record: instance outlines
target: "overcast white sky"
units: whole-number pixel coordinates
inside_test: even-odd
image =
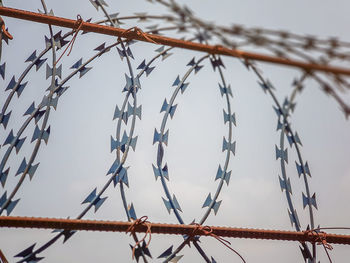
[[[57,110],[50,115],[51,134],[48,145],[42,145],[37,158],[40,165],[32,181],[26,180],[17,197],[22,198],[11,215],[75,218],[85,206],[79,205],[96,186],[99,191],[108,179],[105,175],[114,160],[114,153],[110,153],[110,136],[115,134],[116,122],[112,121],[115,105],[121,106],[125,94],[120,92],[125,84],[126,62],[121,60],[114,49],[91,64],[94,68],[80,79],[76,76],[69,81],[70,88],[60,99]],[[231,104],[237,116],[237,125],[232,132],[237,143],[236,156],[229,162],[232,175],[229,187],[225,185],[219,199],[223,201],[217,216],[210,215],[205,224],[211,225],[291,230],[285,197],[279,186],[280,164],[275,159],[275,144],[279,144],[279,135],[276,131],[277,118],[272,108],[272,99],[264,94],[257,83],[257,78],[235,59],[222,58],[226,68],[224,74],[234,94]],[[227,134],[227,127],[223,123],[222,109],[226,106],[218,90],[219,75],[213,71],[208,60],[198,74],[189,76],[190,85],[185,93],[177,98],[178,107],[174,117],[168,124],[170,135],[165,158],[169,165],[170,189],[176,196],[183,211],[182,215],[186,223],[200,219],[204,212],[202,205],[209,192],[214,193],[218,183],[214,181],[218,164],[223,165],[225,156],[221,153],[222,137]],[[316,192],[319,210],[315,211],[315,221],[322,226],[349,226],[350,216],[348,201],[350,197],[350,125],[335,102],[321,92],[316,83],[309,81],[302,95],[297,97],[297,106],[291,120],[303,143],[302,156],[309,163],[312,175],[310,182],[311,191]],[[138,101],[142,106],[142,120],[136,122],[136,133],[139,137],[135,152],[130,152],[128,159],[130,188],[126,189],[127,200],[135,205],[138,217],[146,214],[152,222],[178,223],[173,213],[169,215],[161,199],[164,195],[160,181],[155,181],[151,164],[156,162],[156,146],[152,146],[154,127],[159,130],[163,114],[159,112],[165,97],[169,101],[173,91],[172,85],[177,75],[183,76],[188,69],[186,65],[194,56],[198,59],[202,53],[175,49],[167,60],[155,62],[156,68],[149,77],[141,79],[142,90],[138,94]],[[198,17],[223,25],[240,24],[276,29],[285,29],[296,33],[317,35],[323,37],[334,36],[350,41],[348,12],[350,5],[348,1],[315,0],[303,1],[251,0],[239,1],[215,1],[178,1],[189,6]],[[61,240],[40,255],[48,262],[132,262],[129,245],[134,240],[122,233],[81,232],[76,234],[63,246]],[[26,66],[24,62],[35,49],[39,52],[45,47],[44,35],[49,35],[48,26],[4,18],[15,39],[3,47],[2,63],[6,61],[6,78],[0,82],[4,90],[14,74],[17,79]],[[287,242],[230,239],[232,246],[244,256],[247,262],[303,262],[297,243]],[[17,130],[25,119],[21,116],[33,101],[39,103],[49,83],[45,78],[45,66],[37,72],[31,72],[26,79],[29,83],[19,99],[15,98],[10,107],[13,111],[9,126],[5,132],[1,126],[0,143],[4,141],[11,129]],[[0,248],[12,263],[12,256],[33,244],[41,245],[53,236],[48,230],[0,229]],[[113,43],[115,39],[101,35],[88,34],[78,37],[71,55],[62,59],[64,77],[73,71],[69,68],[82,57],[84,61],[95,54],[94,48],[104,42]],[[85,19],[92,17],[97,20],[104,16],[86,0],[72,1],[58,1],[46,0],[48,8],[54,10],[55,15],[74,19],[78,13]],[[267,78],[276,86],[278,99],[282,102],[292,90],[290,83],[300,72],[287,68],[258,63]],[[106,191],[107,200],[97,213],[89,212],[85,219],[126,220],[119,189],[111,187]],[[135,12],[147,12],[151,14],[163,14],[167,11],[161,6],[142,1],[108,1],[108,12],[129,15]],[[289,149],[289,164],[287,171],[292,183],[294,201],[303,229],[308,224],[308,213],[302,207],[302,193],[304,186],[297,175],[294,162],[296,155],[294,149]],[[10,157],[11,174],[5,187],[0,189],[0,196],[5,190],[10,191],[19,178],[14,176],[24,156],[28,159],[34,144],[28,144],[35,127],[32,123],[26,134],[28,140],[19,154]],[[239,262],[239,258],[215,240],[203,238],[200,246],[218,262]],[[153,235],[150,249],[154,259],[173,244],[177,246],[182,241],[181,237]],[[148,62],[155,54],[156,45],[139,43],[132,46],[135,59],[132,63],[135,71],[144,58]],[[42,6],[39,0],[4,1],[6,6],[35,11]],[[350,248],[342,245],[335,245],[331,254],[334,262],[347,262],[350,256]],[[185,256],[180,262],[202,262],[196,249],[186,247],[180,254]],[[328,262],[320,246],[319,253],[321,262]],[[1,92],[0,105],[4,103],[7,93]],[[1,147],[0,152],[2,158],[6,147]],[[48,61],[51,66],[51,54],[47,53]],[[133,21],[124,28],[137,25]]]

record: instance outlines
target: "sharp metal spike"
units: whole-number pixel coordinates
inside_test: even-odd
[[[170,212],[172,208],[170,201],[167,200],[162,197],[162,199],[167,209],[169,214],[170,214]]]
[[[96,198],[94,202],[95,212],[96,213],[99,208],[100,208],[107,198],[108,197],[103,197],[105,198]]]
[[[118,148],[119,144],[117,140],[114,140],[113,136],[111,136],[111,152],[112,152]]]
[[[199,72],[204,66],[200,65],[196,65],[194,69],[195,70],[195,74]]]
[[[135,109],[135,107],[131,106],[131,105],[128,101],[128,106],[127,115],[130,116],[134,114],[134,109],[135,111],[135,115],[138,116],[139,119],[141,120],[142,105],[141,105]]]
[[[136,137],[132,138],[130,142],[130,148],[131,146],[134,152],[135,150],[138,137],[137,135]]]
[[[283,109],[279,108],[277,108],[273,106],[273,108],[276,113],[278,117],[278,119],[281,115],[284,116],[284,112]]]
[[[225,67],[220,57],[216,58],[218,59],[212,58],[210,60],[214,70],[215,72],[216,68],[221,66],[225,68]]]
[[[159,256],[157,257],[160,258],[166,258],[172,254],[173,246],[173,245],[166,250]]]
[[[151,258],[152,258],[152,256],[149,250],[145,241],[143,241],[142,245],[142,249],[143,253]]]
[[[170,109],[169,113],[171,118],[173,118],[173,117],[175,113],[175,111],[177,107],[177,105],[174,105],[170,107]]]
[[[117,170],[118,169],[119,169],[120,164],[118,160],[116,159],[107,173],[107,175],[110,174],[114,174]]]
[[[129,91],[132,87],[133,83],[132,82],[132,78],[131,78],[126,74],[125,73],[126,83],[126,84],[124,88],[123,87],[123,92],[125,91]]]
[[[303,249],[300,245],[299,247],[300,249],[302,254],[305,261],[309,259],[313,259],[312,258],[310,251],[306,250],[308,249]]]
[[[9,168],[4,172],[1,171],[0,174],[0,182],[2,186],[3,187],[4,187],[7,179],[10,168]],[[1,207],[1,203],[0,205]]]
[[[221,167],[221,165],[219,165],[216,176],[215,181],[219,179],[223,178],[223,171]]]
[[[159,168],[156,167],[152,164],[153,171],[155,176],[156,181],[158,178],[159,177],[161,176],[161,171],[160,173]]]
[[[47,50],[48,49],[51,47],[51,42],[50,38],[49,38],[46,36],[44,36],[45,40],[45,44]]]
[[[79,78],[82,78],[86,73],[92,69],[92,67],[84,67],[86,66],[82,67],[79,71],[80,75],[79,73]]]
[[[22,257],[24,258],[28,256],[33,253],[33,250],[36,244],[36,243],[34,244],[21,252],[13,257]]]
[[[230,172],[226,172],[225,175],[224,179],[228,187],[230,179],[232,171],[228,171]]]
[[[186,66],[192,66],[196,65],[195,58],[194,56],[192,59]]]
[[[136,213],[132,202],[131,204],[128,208],[128,212],[131,219],[136,220],[137,218]]]
[[[123,62],[124,57],[128,56],[127,55],[125,51],[120,49],[117,47],[118,52],[121,59]]]
[[[317,209],[318,209],[316,201],[316,193],[314,193],[312,197],[308,198],[304,193],[302,193],[303,205],[304,210],[306,206],[307,205],[311,205],[315,207]]]
[[[159,53],[163,52],[165,48],[165,46],[160,46],[162,47],[157,48],[155,51]]]
[[[118,175],[119,176],[119,180],[123,182],[128,188],[129,186],[128,177],[127,173],[127,169],[126,169],[123,167],[122,167]]]
[[[211,194],[209,193],[202,207],[202,208],[207,207],[209,207],[212,202]]]
[[[1,208],[6,201],[7,199],[7,192],[6,190],[2,196],[1,195],[0,202],[0,206]]]
[[[17,139],[15,145],[16,153],[17,155],[20,150],[26,138],[27,137],[25,137],[21,139]]]
[[[50,105],[51,106],[56,110],[57,110],[57,107],[59,96],[54,97],[56,98],[51,98]]]
[[[122,113],[119,108],[117,104],[114,112],[113,120],[114,120],[121,117],[122,115]]]
[[[232,97],[233,97],[232,92],[230,85],[226,86],[228,87],[224,86],[220,86],[222,85],[219,83],[219,87],[222,98],[224,94],[227,94],[231,96]]]
[[[37,113],[35,115],[35,124],[39,123],[38,122],[45,113],[45,110],[41,110],[43,111],[37,111]]]
[[[293,223],[294,224],[299,227],[300,227],[300,223],[298,218],[296,210],[294,210],[294,213],[292,213],[288,210],[289,217],[290,217],[291,224],[293,227]]]
[[[179,74],[176,79],[172,85],[172,86],[176,86],[180,83],[180,79]]]
[[[7,216],[9,216],[14,209],[18,203],[20,199],[16,199],[18,200],[12,201],[11,200],[6,209],[7,213]]]
[[[30,179],[31,181],[33,177],[35,172],[36,172],[37,169],[40,163],[35,164],[37,165],[30,166],[30,170],[29,168],[28,172]]]
[[[31,115],[35,110],[35,103],[33,102],[23,115],[23,116],[27,115]]]
[[[144,59],[141,64],[137,67],[137,69],[141,69],[141,70],[146,68],[146,63],[145,59]]]
[[[17,84],[15,80],[15,76],[13,76],[6,89],[4,90],[6,91],[11,89],[12,90],[16,85]]]
[[[94,51],[99,51],[99,52],[105,49],[105,43],[106,45],[105,41],[104,43],[95,48]]]
[[[9,112],[9,113],[2,116],[1,115],[0,113],[0,123],[3,124],[3,125],[6,130],[7,126],[7,125],[9,121],[12,111]]]
[[[276,154],[276,160],[279,159],[279,158],[287,163],[288,163],[288,151],[287,147],[283,152],[283,150],[278,148],[276,144],[275,146]]]
[[[25,62],[32,62],[37,58],[36,53],[36,49],[27,59]]]
[[[87,197],[82,203],[82,204],[86,203],[90,203],[93,202],[96,197],[96,193],[97,189],[96,187]]]
[[[28,82],[26,82],[22,84],[19,84],[16,90],[17,96],[19,98],[24,89]]]
[[[296,166],[298,173],[299,177],[299,179],[302,174],[308,174],[311,178],[311,173],[307,162],[306,161],[305,165],[298,164],[296,161]]]
[[[225,112],[225,110],[223,110],[224,120],[225,125],[227,121],[228,122],[232,122],[236,127],[236,122],[235,113],[234,113],[231,115]]]
[[[25,157],[22,161],[22,162],[15,175],[16,176],[24,172],[27,166],[26,160]]]
[[[46,71],[46,79],[48,79],[51,75],[52,77],[53,70],[47,63],[46,66],[47,64]]]
[[[35,63],[36,67],[36,71],[38,71],[41,67],[47,60],[47,58],[43,59],[38,59]]]
[[[222,202],[222,200],[221,200],[217,202],[215,202],[215,203],[213,207],[213,208],[215,215],[216,215]]]
[[[169,104],[168,103],[166,99],[165,99],[161,108],[160,113],[164,111],[165,113],[167,109]]]
[[[31,141],[32,142],[39,138],[40,136],[41,131],[38,126],[39,125],[36,125],[33,135]]]
[[[164,143],[166,145],[168,145],[168,138],[169,130],[167,130],[167,131],[162,137],[161,134],[155,129],[153,141],[153,145],[154,144],[157,142]]]
[[[81,57],[78,61],[71,66],[71,69],[78,69],[82,64],[82,59]]]
[[[134,59],[134,57],[130,48],[128,47],[126,50],[126,54],[133,59]]]
[[[12,128],[8,136],[3,144],[3,146],[8,145],[6,144],[11,144],[15,138],[13,134],[13,131]]]
[[[224,150],[230,151],[234,154],[232,155],[235,155],[236,143],[237,142],[233,142],[233,143],[227,141],[225,137],[223,137],[223,144],[222,151],[226,151]]]
[[[288,180],[286,181],[279,176],[279,180],[282,193],[284,189],[285,190],[289,192],[291,195],[292,193],[291,185],[290,181],[290,178],[286,179]]]
[[[6,66],[6,62],[1,65],[0,66],[0,74],[3,79],[5,79],[5,72]]]
[[[175,207],[174,208],[182,212],[182,210],[174,194],[173,196],[173,203]]]
[[[135,255],[136,262],[139,262],[139,259],[142,255],[142,248],[138,246],[134,249],[134,248],[131,244],[130,247],[132,249],[133,253],[134,257]]]
[[[189,84],[189,83],[182,83],[181,88],[180,86],[181,92],[182,95],[188,86]]]

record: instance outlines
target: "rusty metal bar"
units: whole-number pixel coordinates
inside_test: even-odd
[[[299,68],[309,71],[320,71],[330,73],[345,75],[350,75],[350,69],[319,64],[307,63],[301,61],[293,60],[250,52],[243,51],[236,49],[231,49],[220,46],[207,45],[193,42],[156,35],[145,33],[139,30],[129,30],[91,23],[83,22],[80,29],[87,32],[92,32],[142,41],[160,44],[175,47],[204,52],[212,54],[217,54],[240,58],[244,59],[260,61]],[[0,15],[47,24],[74,29],[77,28],[77,21],[75,20],[42,14],[16,9],[5,7],[0,7]]]
[[[80,220],[74,219],[40,218],[0,216],[0,227],[21,228],[34,228],[55,229],[76,230],[99,231],[126,232],[132,223],[131,222],[111,221]],[[272,240],[301,241],[308,242],[316,242],[320,239],[318,233],[308,231],[302,232],[289,231],[271,230],[252,229],[225,227],[210,226],[213,234],[223,237],[259,239]],[[151,227],[151,232],[154,234],[168,234],[191,235],[197,226],[193,225],[168,224],[154,223],[148,223]],[[350,245],[350,235],[326,234],[322,232],[328,243],[343,244]],[[135,232],[147,232],[147,225],[135,225]],[[197,230],[195,235],[207,235],[204,231]]]

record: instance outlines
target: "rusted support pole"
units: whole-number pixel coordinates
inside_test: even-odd
[[[40,218],[20,217],[0,216],[0,227],[21,228],[34,228],[55,229],[76,230],[99,231],[126,232],[132,223],[131,222],[111,221],[80,220],[72,219]],[[210,228],[213,234],[221,237],[242,238],[274,240],[299,241],[310,242],[318,242],[320,239],[320,234],[308,231],[302,232],[289,231],[269,230],[222,227],[212,226]],[[198,230],[196,225],[162,224],[160,223],[148,223],[151,227],[152,234],[166,234],[191,235],[195,230],[197,235],[207,235],[204,231]],[[322,237],[325,238],[328,243],[343,244],[350,245],[350,235],[328,234],[322,232]],[[146,224],[135,225],[135,232],[146,232],[148,228]]]
[[[293,60],[272,56],[250,52],[243,51],[236,49],[231,49],[220,46],[207,45],[198,43],[151,34],[145,33],[137,28],[133,30],[129,30],[91,23],[83,22],[80,29],[86,32],[92,32],[142,41],[147,42],[160,44],[175,47],[204,52],[212,54],[216,54],[223,55],[245,59],[265,62],[282,65],[294,67],[305,70],[309,72],[318,71],[343,75],[350,75],[350,69],[319,64],[307,63],[301,61]],[[77,21],[75,20],[42,14],[5,7],[0,7],[0,15],[26,20],[63,27],[75,29],[77,28]]]

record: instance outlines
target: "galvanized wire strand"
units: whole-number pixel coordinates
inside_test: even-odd
[[[277,108],[280,113],[279,115],[279,119],[282,118],[282,130],[281,134],[285,134],[286,132],[290,133],[291,138],[297,154],[298,159],[302,168],[302,172],[304,181],[304,185],[306,190],[306,195],[308,199],[308,204],[309,216],[310,224],[311,228],[314,228],[314,222],[312,198],[310,192],[309,185],[307,177],[306,170],[304,167],[304,163],[302,158],[300,149],[298,144],[298,140],[296,139],[292,129],[291,128],[290,124],[287,119],[289,115],[285,111],[281,106],[273,92],[272,89],[262,76],[256,66],[247,62],[249,66],[253,71],[262,83],[267,87],[269,87],[264,90],[269,94],[275,103]],[[294,219],[294,223],[297,231],[300,231],[299,220],[295,209],[290,212]],[[285,173],[285,166],[281,164],[282,174]],[[282,156],[280,161],[282,162],[286,161]],[[284,148],[281,148],[280,151],[284,151]],[[314,255],[316,256],[315,248],[314,250]],[[285,180],[286,184],[289,182]],[[284,143],[281,141],[281,145]],[[286,190],[288,192],[288,186]],[[276,158],[277,160],[277,155]]]
[[[344,52],[338,54],[333,51],[334,49],[342,47],[350,47],[350,42],[345,42],[334,38],[324,39],[320,39],[310,36],[305,36],[287,32],[260,28],[248,28],[241,25],[234,24],[230,28],[224,26],[216,25],[213,23],[209,23],[194,16],[192,11],[186,6],[182,7],[174,1],[167,2],[162,0],[157,0],[155,1],[169,8],[173,12],[177,14],[184,21],[190,21],[195,24],[204,29],[211,32],[219,37],[222,35],[246,38],[251,43],[261,47],[266,47],[271,44],[277,45],[281,47],[285,47],[287,52],[289,47],[296,46],[302,49],[309,50],[315,50],[326,53],[329,57],[336,57],[340,59],[344,59]],[[277,38],[276,40],[267,38],[271,36]],[[299,42],[288,42],[287,40],[301,41]],[[322,47],[322,45],[326,45],[326,47]],[[328,52],[332,51],[331,54]]]
[[[124,153],[127,157],[128,150],[133,136],[136,118],[137,103],[137,99],[136,95],[137,91],[140,87],[135,87],[134,79],[134,75],[129,56],[124,44],[122,40],[121,42],[120,40],[123,51],[126,55],[126,59],[131,80],[132,84],[132,92],[128,91],[125,98],[121,111],[124,112],[125,107],[129,97],[131,93],[134,101],[132,121],[132,125],[129,131],[129,137],[126,143],[127,147]],[[131,221],[130,215],[128,209],[125,193],[122,180],[119,184],[120,188],[121,198],[123,203],[124,209],[127,216],[128,221]],[[148,262],[144,253],[140,246],[138,238],[135,232],[131,233],[133,238],[138,246],[141,252],[141,256],[144,262],[146,263]],[[120,131],[122,120],[122,115],[118,120],[116,137],[117,141],[120,141]],[[116,24],[111,19],[108,13],[102,5],[100,5],[102,10],[109,21],[116,28]],[[116,150],[117,150],[117,158],[118,162],[122,163],[120,159],[120,152],[121,150],[119,146]],[[134,258],[135,248],[133,248],[133,260]],[[125,161],[124,157],[123,158]],[[137,260],[138,262],[138,257]]]
[[[118,41],[111,45],[106,47],[95,55],[89,59],[73,72],[63,80],[61,82],[54,90],[54,92],[63,87],[64,84],[72,77],[77,74],[80,70],[84,68],[91,62],[95,59],[99,57],[103,54],[109,51],[113,47],[117,45],[123,41]],[[129,150],[130,146],[130,142],[132,134],[131,134],[128,140],[126,149],[123,157],[120,164],[116,169],[112,176],[107,182],[101,191],[96,195],[95,199],[100,198],[109,185],[114,180],[125,161],[126,159],[126,155]],[[54,237],[45,244],[31,253],[35,255],[45,250],[57,241],[61,236],[67,233],[61,232]],[[93,205],[92,201],[81,213],[77,218],[79,219],[83,217],[90,209]],[[133,114],[133,122],[135,122],[136,114]],[[68,87],[63,90],[62,95],[68,88]],[[20,262],[24,262],[25,258],[19,261]],[[72,235],[69,231],[69,236],[67,239]],[[136,109],[136,104],[134,104],[134,109]],[[134,91],[128,91],[130,92],[134,93]]]
[[[285,191],[287,201],[289,208],[289,210],[294,217],[297,218],[297,216],[296,211],[293,205],[291,197],[292,192],[291,185],[289,185],[289,179],[286,174],[285,162],[284,162],[282,158],[280,161],[282,178],[285,183],[286,188],[284,189]],[[307,77],[307,73],[304,73],[301,77],[297,82],[298,83],[292,91],[287,104],[284,108],[284,110],[287,116],[290,116],[290,112],[294,112],[295,108],[295,98],[297,94],[297,92],[301,92],[300,87],[302,83]],[[309,248],[305,242],[300,242],[303,247],[306,255],[312,259],[316,260],[316,248],[314,243],[312,247],[313,248],[313,252],[311,255]],[[284,143],[286,134],[286,128],[284,124],[281,129],[280,136],[280,149],[284,150]],[[301,231],[300,227],[298,224],[294,224],[295,227],[297,231]]]
[[[237,43],[234,43],[217,29],[221,27],[218,27],[212,24],[207,23],[199,19],[192,14],[192,12],[185,7],[185,8],[180,7],[175,1],[170,1],[170,3],[162,0],[155,1],[166,6],[179,15],[184,21],[188,21],[194,25],[203,28],[214,35],[215,35],[221,39],[225,45],[228,45],[234,48],[237,48]],[[267,50],[271,49],[270,44],[275,44],[279,46],[284,49],[283,53],[292,52],[294,51],[295,55],[297,52],[294,48],[293,50],[293,45],[288,45],[284,42],[272,42],[274,43],[259,44],[258,42],[257,46],[262,46]],[[340,98],[334,91],[329,93],[341,106],[344,112],[346,117],[350,116],[350,106],[340,99]],[[237,30],[236,34],[247,38],[246,44],[250,44],[248,43],[254,44],[254,41],[249,41],[249,38],[255,37],[260,31],[255,30],[251,30],[245,33],[244,34],[245,30]],[[338,41],[332,39],[328,41],[334,46],[337,46]],[[305,37],[304,40],[310,41],[310,37]],[[299,56],[309,61],[311,61],[304,56]],[[304,49],[310,51],[310,48],[306,48]],[[336,82],[334,86],[339,86]],[[304,69],[310,72],[311,70]],[[311,64],[315,64],[313,61]],[[324,63],[318,63],[320,65]]]
[[[121,232],[126,232],[133,222],[113,221],[85,220],[53,218],[27,217],[0,216],[0,227],[17,228],[65,229],[69,231],[73,230],[92,231]],[[318,242],[318,235],[314,232],[325,229],[348,230],[350,229],[347,227],[332,227],[318,228],[299,232],[297,231],[273,230],[260,229],[242,228],[215,226],[209,226],[214,234],[222,237],[255,239],[268,240],[279,240],[305,242]],[[199,236],[206,235],[197,226],[192,224],[188,225],[180,224],[166,224],[149,222],[152,234],[190,235],[197,228],[197,235]],[[328,233],[324,233],[328,243],[337,244],[350,245],[350,235]],[[134,227],[135,232],[146,233],[149,227],[142,224]]]
[[[17,133],[2,159],[0,165],[0,171],[2,172],[11,153],[20,137],[27,127],[30,122],[39,114],[41,109],[47,105],[43,102],[34,110],[23,124],[19,131]],[[50,91],[54,94],[55,92],[58,97],[58,91],[61,89],[63,89],[62,93],[59,96],[60,97],[67,89],[62,87],[67,81],[87,66],[91,62],[95,59],[99,57],[106,52],[107,52],[113,47],[119,44],[119,42],[111,45],[107,47],[100,52],[95,55],[84,63],[78,68],[74,71],[52,90]],[[15,195],[19,188],[23,182],[24,178],[21,177],[21,180],[17,184],[13,191],[11,192],[10,196],[0,209],[0,214],[6,209],[11,200]],[[30,66],[29,65],[23,74],[22,73],[23,79],[27,75],[30,69],[34,66],[35,62],[33,62]],[[62,37],[62,39],[72,34],[73,30]],[[44,55],[51,47],[46,49],[40,54]],[[6,100],[11,100],[10,95]],[[17,86],[19,85],[20,81],[18,81]],[[164,30],[161,27],[160,30]],[[172,30],[177,28],[171,28]],[[43,56],[39,56],[40,59]]]
[[[41,144],[42,139],[46,128],[49,116],[51,107],[47,105],[44,115],[44,117],[38,138],[28,162],[25,167],[23,172],[16,186],[8,198],[5,202],[0,209],[0,216],[2,211],[7,208],[11,201],[22,184],[25,178],[35,159]],[[51,38],[52,52],[52,62],[53,66],[52,70],[51,83],[50,87],[54,86],[56,79],[56,57],[55,44],[53,32],[51,25],[49,25],[49,29]],[[47,8],[44,0],[41,0],[42,5],[46,14],[47,14]],[[51,91],[47,97],[50,102],[54,93]],[[1,173],[3,169],[0,168]],[[2,168],[5,164],[1,165]]]
[[[160,178],[164,192],[172,208],[177,219],[180,224],[185,224],[181,216],[178,211],[178,206],[174,204],[173,198],[171,195],[168,187],[164,177],[162,165],[163,161],[163,154],[164,150],[163,145],[163,140],[167,142],[167,136],[169,136],[165,134],[165,128],[167,120],[170,114],[170,111],[177,96],[179,92],[182,88],[186,80],[200,62],[209,57],[209,55],[205,55],[198,60],[185,74],[179,82],[170,99],[162,121],[159,136],[157,155],[157,168],[160,173]],[[197,243],[196,240],[194,243],[196,248],[204,259],[205,261],[210,263],[209,259],[204,252]],[[171,117],[174,114],[172,113]]]

